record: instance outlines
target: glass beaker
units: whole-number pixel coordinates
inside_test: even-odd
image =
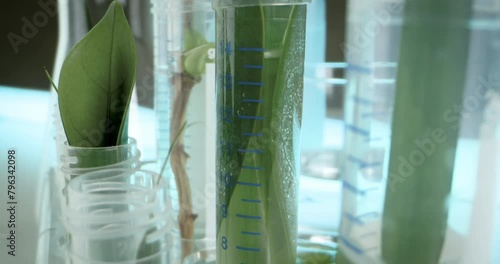
[[[176,228],[170,231],[169,237],[171,238],[171,244],[169,254],[171,264],[201,263],[215,261],[215,257],[216,241],[215,237],[209,238],[206,237],[202,238],[187,239],[181,238],[181,234],[178,228]]]
[[[67,206],[63,208],[63,222],[69,238],[66,247],[67,255],[73,262],[79,260],[83,263],[86,261],[120,263],[124,261],[137,261],[161,253],[166,246],[166,235],[172,224],[172,215],[164,179],[154,172],[130,169],[107,169],[87,173],[73,179],[67,185]],[[165,261],[152,263],[165,263]]]
[[[66,202],[67,194],[66,189],[68,183],[73,179],[87,173],[108,169],[121,169],[136,170],[140,168],[140,160],[141,152],[137,149],[136,140],[130,137],[127,144],[117,146],[92,148],[76,147],[65,144],[59,144],[59,154],[60,154],[57,173],[54,173],[53,178],[54,182],[52,188],[54,188],[55,194],[51,203],[52,227],[55,229],[62,229],[62,212],[67,205]]]
[[[304,53],[306,10],[305,1],[214,1],[217,20],[217,132],[217,263],[296,263],[298,175],[300,159],[299,155],[304,69]]]
[[[78,176],[89,172],[113,168],[132,169],[140,167],[140,161],[141,153],[137,146],[137,141],[133,138],[129,138],[127,144],[107,147],[79,147],[71,146],[65,143],[62,148],[61,155],[59,159],[60,163],[60,169],[64,176],[66,183],[72,179]]]
[[[373,1],[351,0],[348,12],[348,38],[345,49],[348,62],[348,86],[346,98],[346,161],[343,186],[343,200],[338,263],[384,263],[388,264],[411,263],[498,263],[500,254],[493,249],[499,248],[500,232],[499,192],[500,188],[499,127],[499,68],[498,27],[500,20],[500,9],[491,3],[480,1]]]
[[[303,113],[303,121],[301,131],[301,172],[299,193],[298,222],[299,238],[318,236],[329,237],[333,240],[337,237],[340,221],[341,193],[341,166],[343,166],[343,130],[344,122],[342,116],[342,96],[346,82],[343,75],[346,66],[344,62],[333,62],[332,55],[339,46],[331,44],[331,39],[337,39],[341,36],[333,29],[337,27],[337,21],[330,21],[327,17],[340,16],[331,5],[332,1],[316,0],[308,4],[307,12],[305,50]]]
[[[164,163],[170,148],[173,146],[166,175],[169,181],[170,193],[174,210],[178,216],[181,231],[184,238],[215,237],[215,139],[215,99],[215,68],[214,64],[215,54],[214,44],[215,34],[215,22],[214,13],[210,6],[210,0],[151,0],[154,20],[155,50],[155,83],[156,113],[158,133],[158,149],[159,165]],[[183,129],[183,123],[187,124]]]

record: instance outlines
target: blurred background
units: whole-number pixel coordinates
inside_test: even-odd
[[[29,29],[24,30],[27,21],[33,23],[33,16],[44,9],[40,3],[44,3],[54,9],[56,0],[44,0],[36,1],[21,0],[17,1],[7,1],[0,10],[2,21],[0,25],[0,34],[4,36],[0,42],[0,85],[30,89],[49,90],[49,83],[43,71],[43,67],[47,68],[49,72],[52,72],[57,47],[58,33],[58,15],[51,16],[48,13],[46,21],[42,16],[36,17],[42,26],[36,26],[36,30],[32,33]],[[339,62],[344,60],[341,44],[344,40],[346,0],[324,1],[324,10],[319,10],[324,14],[323,18],[326,28],[326,44],[328,48],[323,51],[326,61]],[[330,103],[335,105],[333,96]],[[318,23],[316,27],[322,27]],[[332,107],[331,112],[335,112]],[[315,2],[319,0],[311,0]]]
[[[36,27],[34,31],[29,29],[25,25],[27,21],[32,23],[34,15],[42,9],[36,1],[7,1],[0,11],[2,19],[2,23],[0,23],[0,33],[2,36],[0,43],[0,84],[4,86],[19,87],[33,89],[48,90],[49,84],[42,69],[45,65],[50,71],[53,65],[57,46],[58,30],[58,22],[57,13],[53,16],[47,15],[39,18],[39,22],[44,22],[42,26]],[[26,34],[23,34],[23,28]]]

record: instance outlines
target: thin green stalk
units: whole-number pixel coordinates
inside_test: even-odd
[[[433,264],[439,261],[447,229],[448,205],[452,182],[455,156],[459,130],[447,121],[445,114],[453,105],[462,103],[468,55],[469,31],[467,27],[471,14],[472,7],[471,0],[422,0],[406,2],[396,85],[395,104],[392,127],[392,138],[389,165],[389,177],[383,215],[382,232],[382,257],[386,264]],[[417,147],[416,140],[426,145],[422,148]]]

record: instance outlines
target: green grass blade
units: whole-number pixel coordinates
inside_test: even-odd
[[[45,67],[44,66],[44,70],[46,75],[52,86],[58,94],[58,89],[53,80],[51,76]]]
[[[166,157],[162,165],[159,175],[162,176],[163,176],[164,172],[169,161],[173,150],[179,140],[180,137],[183,133],[186,128],[187,124],[187,121],[184,121],[184,122],[180,129],[176,135],[173,142],[170,146]]]
[[[396,86],[395,106],[392,127],[392,137],[389,170],[392,175],[388,182],[383,215],[382,242],[382,255],[386,264],[429,264],[438,263],[443,245],[447,227],[448,209],[448,201],[451,189],[456,148],[459,130],[443,115],[455,104],[461,104],[464,90],[468,55],[469,32],[467,28],[472,8],[470,0],[438,0],[407,1],[405,8],[405,20],[403,28]],[[426,141],[428,150],[426,154],[415,146],[415,140]],[[405,172],[401,169],[403,159],[411,163],[409,171]],[[416,152],[421,152],[420,157],[416,157]]]

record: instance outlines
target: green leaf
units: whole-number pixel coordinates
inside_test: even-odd
[[[203,45],[207,43],[207,41],[204,35],[200,32],[190,27],[184,29],[184,51],[188,51],[192,49]]]
[[[209,63],[214,61],[209,55],[209,50],[215,48],[215,43],[207,43],[190,50],[184,54],[184,66],[185,72],[191,75],[192,77],[197,78],[205,73],[205,67],[206,63]]]
[[[160,252],[162,246],[160,241],[156,241],[149,243],[147,241],[147,236],[152,234],[158,230],[155,226],[154,228],[149,229],[145,234],[139,245],[136,258],[137,260],[146,259],[147,257],[152,256],[157,253]],[[149,264],[156,264],[160,262],[160,261],[155,258],[153,258],[148,260],[144,260],[140,263]]]
[[[59,82],[59,91],[58,98],[62,122],[69,144],[73,146],[94,147],[114,146],[125,143],[127,138],[127,113],[135,81],[136,61],[136,53],[134,37],[128,24],[122,6],[114,0],[102,20],[71,49],[62,66]]]
[[[222,40],[225,56],[218,56],[218,71],[226,77],[224,83],[218,83],[217,94],[219,108],[218,133],[222,140],[217,156],[218,183],[217,188],[219,210],[227,211],[226,216],[219,211],[217,215],[218,231],[218,263],[296,263],[297,201],[296,193],[298,185],[298,146],[302,101],[304,45],[306,5],[294,6],[263,6],[245,7],[218,11],[218,40]],[[259,232],[259,237],[246,234],[241,231]],[[248,219],[240,215],[254,216],[260,219]],[[258,117],[256,119],[238,118],[238,116]],[[243,99],[256,99],[262,102],[250,102]],[[263,136],[241,136],[245,133]],[[241,202],[246,199],[254,200],[259,202]],[[258,186],[250,186],[238,183],[258,184]],[[250,82],[258,85],[246,85],[241,82]],[[244,65],[255,65],[257,68],[249,68]],[[253,249],[246,250],[240,247]]]
[[[402,33],[400,56],[398,66],[389,169],[393,176],[388,181],[383,216],[382,239],[382,256],[386,264],[414,263],[419,264],[425,263],[432,264],[439,262],[446,232],[449,206],[453,176],[454,163],[459,129],[453,127],[443,116],[447,110],[462,103],[468,56],[469,30],[468,23],[471,16],[472,4],[470,0],[423,0],[407,2],[405,8],[405,20]],[[434,142],[434,151],[425,154],[422,163],[415,166],[411,175],[401,175],[402,158],[409,160],[411,155],[416,151],[415,140],[434,140],[435,133],[442,134],[446,139],[442,142]]]

